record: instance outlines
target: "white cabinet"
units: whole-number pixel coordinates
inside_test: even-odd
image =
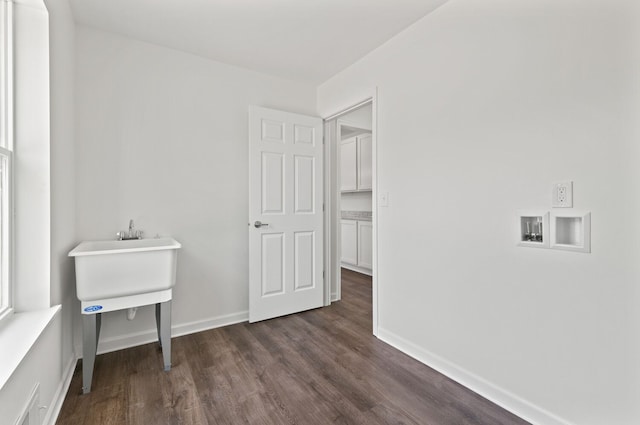
[[[357,221],[353,220],[341,220],[341,261],[346,264],[357,265],[358,261],[358,252],[357,248],[358,242],[358,236],[357,234],[358,230]]]
[[[373,258],[372,245],[372,222],[366,221],[358,221],[358,266],[370,269],[373,267],[372,262]]]
[[[357,175],[356,171],[357,155],[357,141],[356,137],[343,141],[340,147],[340,168],[341,172],[340,179],[340,191],[357,191]]]
[[[372,190],[372,137],[370,133],[362,136],[353,137],[342,141],[340,148],[340,168],[341,172],[340,179],[340,191],[368,191]]]
[[[357,182],[358,190],[372,190],[372,138],[371,133],[357,138]]]
[[[372,222],[347,219],[341,219],[341,261],[343,265],[350,269],[370,274],[372,267],[373,254],[372,250],[373,246],[372,233]]]

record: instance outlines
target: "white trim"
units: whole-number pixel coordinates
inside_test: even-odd
[[[0,61],[0,85],[1,83],[0,93],[2,105],[0,105],[0,122],[2,127],[0,137],[0,151],[6,158],[7,171],[3,169],[2,183],[6,185],[6,190],[2,190],[2,208],[0,212],[0,226],[6,227],[0,240],[0,251],[5,253],[0,259],[2,270],[0,277],[0,314],[0,320],[10,314],[14,306],[14,290],[13,286],[14,256],[13,230],[14,220],[14,195],[15,191],[13,165],[14,131],[14,82],[13,73],[14,69],[13,6],[11,2],[3,2],[0,17],[3,21],[4,31],[0,36],[3,52]]]
[[[248,321],[249,315],[248,310],[235,313],[214,317],[207,319],[180,324],[172,325],[171,337],[177,337]],[[97,354],[102,354],[145,344],[157,341],[157,330],[155,327],[144,331],[126,334],[115,337],[100,339]],[[74,347],[79,359],[81,357],[82,349],[81,345]]]
[[[380,327],[378,331],[378,338],[404,353],[439,372],[506,410],[533,424],[560,425],[573,425],[572,423],[498,386],[435,354],[430,352],[384,328]]]
[[[68,392],[78,359],[72,354],[63,372],[62,379],[59,384],[53,397],[46,415],[42,423],[44,425],[55,425],[62,407],[64,401]]]
[[[36,382],[27,400],[27,401],[15,423],[17,425],[30,425],[34,424],[39,423],[39,414],[40,394],[40,384]]]
[[[331,133],[325,133],[325,160],[324,164],[325,184],[324,190],[325,220],[324,228],[325,250],[324,266],[326,278],[325,281],[327,298],[330,298],[330,302],[341,300],[340,285],[341,276],[339,267],[335,268],[335,263],[340,262],[340,244],[338,240],[334,240],[333,235],[334,226],[338,226],[340,218],[340,198],[337,187],[340,177],[340,171],[338,166],[336,169],[336,175],[331,174],[332,164],[339,162],[339,151],[336,146],[340,131],[339,126],[339,119],[334,119],[328,120],[324,119],[325,128],[332,130]],[[332,291],[332,284],[335,282],[336,291]],[[336,245],[336,252],[334,252],[334,242]],[[334,181],[331,180],[335,177]]]
[[[371,172],[373,179],[371,190],[371,220],[373,227],[373,249],[371,287],[372,302],[373,304],[372,308],[373,334],[377,337],[379,332],[378,311],[378,87],[374,87],[371,99]]]
[[[12,298],[16,311],[44,309],[50,306],[51,258],[51,209],[50,112],[49,15],[43,3],[41,8],[30,7],[22,3],[14,5],[14,91],[14,143],[13,173],[14,187],[13,245]]]
[[[6,318],[9,318],[10,315],[14,314],[14,312],[13,308],[7,308],[0,310],[0,321],[1,321]]]
[[[323,236],[324,240],[323,251],[323,267],[324,301],[324,306],[329,306],[332,302],[336,301],[335,294],[331,292],[333,279],[333,274],[331,270],[332,240],[331,229],[332,217],[331,176],[330,170],[331,158],[331,142],[336,131],[336,126],[329,121],[323,120],[323,162],[324,166],[323,181]]]
[[[2,69],[1,73],[2,77],[2,90],[5,96],[3,107],[4,111],[2,119],[4,144],[4,148],[10,151],[14,150],[14,86],[14,56],[15,52],[14,45],[14,16],[13,5],[10,1],[3,4],[5,8],[2,16],[5,26],[5,32],[2,36],[2,46],[4,50],[4,54],[1,63]]]

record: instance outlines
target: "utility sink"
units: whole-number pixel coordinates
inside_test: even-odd
[[[102,313],[155,304],[158,337],[162,350],[164,370],[168,372],[171,368],[171,313],[172,289],[175,284],[177,256],[177,250],[181,248],[181,244],[172,238],[167,238],[97,241],[82,242],[68,254],[75,259],[77,296],[81,302],[81,311],[83,322],[83,393],[90,393],[93,371],[100,331]]]
[[[116,241],[89,241],[81,243],[68,254],[75,259],[77,296],[80,301],[86,302],[142,294],[170,289],[175,285],[177,251],[182,245],[171,237],[163,238]]]

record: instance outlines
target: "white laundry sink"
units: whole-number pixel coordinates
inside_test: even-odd
[[[177,251],[182,245],[171,237],[165,238],[98,241],[82,242],[68,254],[75,259],[77,296],[81,302],[81,310],[83,322],[83,393],[89,393],[91,389],[93,370],[100,331],[102,313],[148,305],[155,304],[158,336],[161,345],[165,372],[171,369],[171,313],[172,289],[175,284],[177,257]]]
[[[162,238],[131,240],[89,241],[81,243],[68,254],[75,259],[77,297],[84,304],[91,301],[132,296],[171,289],[175,284],[177,256],[177,251],[182,245],[171,237]]]

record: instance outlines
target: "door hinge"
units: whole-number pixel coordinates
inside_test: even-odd
[[[322,275],[324,281],[325,278],[325,271],[323,269]]]
[[[324,213],[325,209],[325,205],[323,202],[322,210]]]

